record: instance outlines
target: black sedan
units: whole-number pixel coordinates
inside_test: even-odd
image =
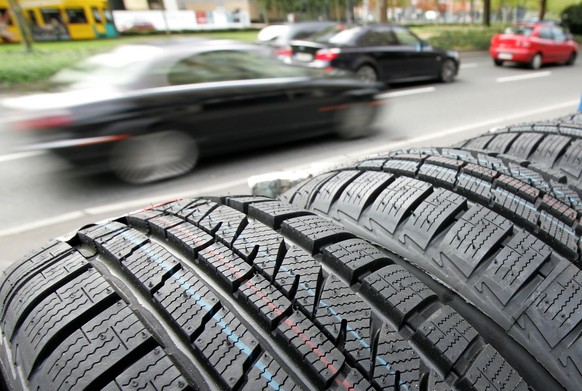
[[[1,105],[17,111],[22,119],[16,124],[35,140],[27,149],[48,149],[76,164],[104,167],[113,171],[121,178],[132,183],[144,183],[185,173],[194,167],[200,156],[252,148],[329,133],[334,133],[345,138],[353,138],[367,135],[377,110],[378,101],[374,98],[379,86],[364,85],[358,80],[337,76],[331,77],[320,71],[287,65],[273,59],[258,46],[230,41],[224,41],[184,39],[122,46],[111,52],[98,55],[57,75],[53,81],[62,87],[59,92],[5,99]]]
[[[421,39],[404,26],[380,25],[356,26],[348,28],[339,28],[333,27],[315,34],[306,40],[292,42],[292,52],[286,61],[329,70],[336,69],[348,70],[354,72],[358,78],[367,81],[382,81],[388,83],[409,82],[427,80],[439,80],[443,82],[452,82],[458,73],[460,62],[458,52],[437,49]]]

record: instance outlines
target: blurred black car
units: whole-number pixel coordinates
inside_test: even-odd
[[[257,147],[334,132],[340,136],[350,138],[366,135],[377,109],[374,97],[378,90],[375,86],[363,86],[359,80],[324,76],[322,72],[286,65],[268,56],[261,47],[231,41],[195,40],[188,39],[121,46],[112,52],[95,56],[77,66],[57,74],[53,81],[62,87],[59,92],[5,99],[1,105],[16,111],[24,118],[17,125],[36,140],[28,149],[48,149],[76,164],[96,166],[113,170],[120,178],[133,183],[143,183],[185,173],[194,167],[199,156]]]
[[[291,45],[292,51],[286,61],[329,70],[334,69],[348,70],[354,72],[358,78],[368,82],[377,81],[392,83],[428,80],[453,81],[458,73],[460,62],[458,53],[435,48],[425,41],[420,39],[406,27],[389,25],[367,25],[339,29],[331,27],[313,35],[306,40],[294,40]]]
[[[307,21],[281,24],[275,24],[267,26],[260,30],[257,37],[257,43],[271,47],[276,56],[289,56],[291,53],[291,41],[305,39],[316,33],[334,26],[340,26],[336,22],[326,21]]]

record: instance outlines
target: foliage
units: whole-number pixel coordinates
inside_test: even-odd
[[[562,12],[561,16],[562,24],[569,29],[571,33],[576,34],[582,34],[582,3],[568,7]]]
[[[414,32],[422,38],[427,40],[434,46],[447,49],[464,50],[488,50],[492,36],[502,31],[503,27],[499,25],[491,27],[461,25],[453,26],[422,26],[410,27]]]

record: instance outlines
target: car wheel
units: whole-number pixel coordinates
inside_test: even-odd
[[[536,70],[540,68],[542,64],[542,58],[541,54],[537,53],[532,58],[529,63],[529,67],[532,69]]]
[[[494,59],[493,61],[496,66],[502,66],[504,62],[503,61],[498,59]]]
[[[455,78],[457,70],[456,66],[453,60],[448,59],[443,62],[443,63],[441,67],[439,78],[440,82],[447,83],[452,82]]]
[[[365,82],[370,83],[376,82],[378,79],[378,75],[376,71],[372,66],[368,65],[362,65],[357,69],[356,74],[356,78]]]
[[[155,206],[112,221],[91,225],[77,232],[69,241],[55,241],[13,265],[0,280],[0,315],[3,319],[0,357],[2,382],[11,390],[133,390],[148,389],[185,391],[198,390],[322,390],[326,389],[375,390],[529,390],[527,382],[478,332],[469,318],[450,307],[451,297],[432,290],[409,271],[404,261],[352,235],[331,221],[282,203],[261,197],[242,197],[182,200]]]
[[[190,171],[198,161],[199,153],[196,142],[188,135],[182,132],[173,130],[166,130],[149,134],[133,137],[117,144],[112,150],[110,163],[112,171],[123,181],[134,184],[142,184],[180,175]]]
[[[577,53],[576,52],[572,52],[570,56],[566,62],[566,65],[570,65],[568,66],[574,65],[575,62],[577,57]]]
[[[341,138],[347,140],[365,137],[371,134],[372,130],[370,126],[374,119],[377,111],[376,107],[371,105],[366,102],[355,102],[348,105],[347,109],[338,111],[335,120],[335,133]]]

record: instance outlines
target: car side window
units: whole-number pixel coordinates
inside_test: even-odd
[[[377,31],[369,31],[359,38],[358,44],[366,46],[378,46],[393,45],[397,42],[392,32],[388,30],[383,31],[381,30]]]
[[[545,28],[541,28],[539,34],[539,38],[546,39],[554,39],[551,28],[547,27],[543,27]]]
[[[408,30],[403,28],[395,28],[394,31],[395,34],[399,44],[401,45],[408,46],[416,46],[420,45],[420,40],[413,34]]]
[[[168,81],[170,85],[177,85],[247,79],[257,78],[258,74],[251,68],[245,65],[252,61],[254,62],[253,57],[250,53],[231,51],[219,51],[215,52],[197,54],[179,61],[168,71]]]
[[[564,41],[566,40],[566,36],[564,32],[561,28],[557,27],[554,27],[552,30],[553,35],[553,39],[557,41]]]

